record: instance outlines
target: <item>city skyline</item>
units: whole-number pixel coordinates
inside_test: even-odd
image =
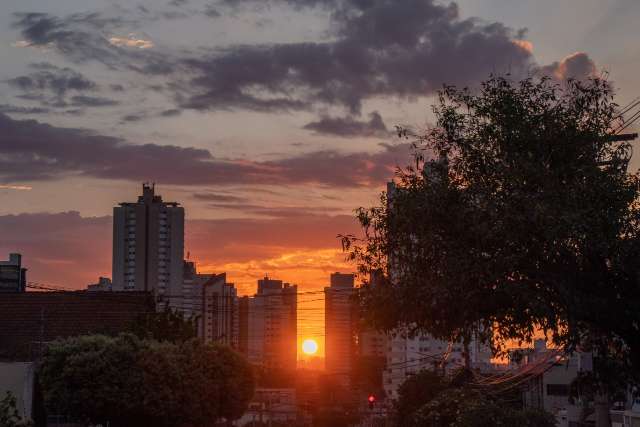
[[[0,73],[0,114],[2,167],[0,171],[0,228],[6,236],[0,243],[2,252],[19,251],[30,259],[30,279],[79,289],[110,273],[111,209],[115,202],[135,198],[140,181],[156,181],[166,200],[179,200],[188,211],[185,248],[203,272],[227,272],[242,294],[248,294],[254,281],[268,273],[299,284],[300,289],[322,289],[332,271],[348,271],[336,234],[357,232],[352,209],[373,203],[396,166],[409,163],[406,144],[392,134],[394,124],[422,127],[432,119],[429,110],[435,90],[443,83],[467,84],[485,79],[490,72],[516,72],[520,65],[557,74],[607,72],[618,91],[621,105],[633,99],[639,88],[633,76],[640,60],[632,35],[634,17],[640,16],[639,3],[629,0],[619,1],[515,2],[499,0],[444,2],[423,1],[406,27],[425,40],[445,43],[424,26],[440,16],[456,42],[468,40],[485,59],[473,67],[461,67],[464,50],[434,59],[404,33],[394,31],[396,19],[407,19],[406,9],[381,14],[376,38],[382,51],[397,43],[406,43],[406,60],[428,76],[416,78],[414,86],[405,86],[414,76],[394,76],[383,63],[374,68],[370,58],[362,58],[374,70],[366,77],[386,79],[390,85],[381,92],[356,84],[352,76],[331,68],[318,73],[318,87],[305,61],[295,65],[290,59],[306,42],[314,46],[313,60],[344,66],[358,65],[334,52],[323,58],[323,48],[371,48],[355,34],[347,33],[331,1],[303,2],[300,8],[285,0],[273,0],[260,7],[250,0],[217,2],[194,0],[177,2],[145,0],[130,6],[101,0],[60,2],[10,1],[0,4],[0,51],[5,65]],[[271,74],[241,76],[237,71],[244,61],[271,60]],[[304,77],[290,82],[282,70],[293,67]],[[331,80],[345,89],[332,95],[322,88]],[[206,80],[207,70],[216,71],[228,81]],[[544,11],[552,11],[552,19],[539,19]],[[39,140],[60,148],[50,152]],[[77,50],[69,47],[76,40],[84,41]],[[209,245],[210,236],[216,236],[216,245]]]

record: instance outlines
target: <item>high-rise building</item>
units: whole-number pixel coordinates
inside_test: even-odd
[[[239,349],[239,304],[236,290],[233,284],[226,282],[226,273],[214,275],[202,285],[203,297],[202,322],[203,337],[205,342],[215,342],[228,345],[235,349]]]
[[[157,297],[164,296],[164,300],[172,306],[178,306],[183,283],[184,219],[184,209],[175,202],[164,202],[160,195],[155,194],[154,185],[143,184],[143,190],[136,203],[120,203],[113,211],[113,266],[112,277],[114,290],[152,291]],[[176,297],[177,301],[171,299]]]
[[[27,269],[22,267],[21,262],[21,254],[15,253],[10,253],[8,261],[0,261],[0,292],[25,292],[26,288],[26,273]]]
[[[356,352],[355,325],[356,316],[354,304],[351,298],[354,290],[354,274],[336,273],[331,274],[330,281],[330,286],[324,289],[325,299],[325,365],[327,374],[332,375],[338,383],[344,386],[349,386]]]
[[[262,366],[267,369],[280,370],[292,370],[296,368],[297,354],[297,285],[291,285],[280,280],[273,280],[266,277],[258,281],[258,291],[256,295],[248,300],[247,341],[247,355],[250,362]]]

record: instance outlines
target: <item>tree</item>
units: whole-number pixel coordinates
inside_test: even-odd
[[[47,350],[39,373],[43,389],[45,403],[49,412],[69,416],[79,422],[95,424],[109,422],[111,426],[150,425],[173,427],[205,425],[220,419],[234,420],[243,414],[253,393],[254,385],[251,367],[244,358],[227,347],[215,345],[206,345],[196,340],[177,343],[142,340],[131,334],[116,337],[94,336],[80,337],[54,342]]]
[[[162,311],[141,314],[131,328],[132,332],[142,339],[150,339],[159,341],[184,342],[193,339],[197,337],[197,319],[192,317],[186,319],[183,313],[171,308],[166,304]]]
[[[479,390],[469,385],[473,377],[464,369],[448,377],[433,371],[423,370],[405,381],[399,389],[398,398],[394,403],[394,425],[401,427],[443,426],[462,427],[492,427],[496,426],[551,427],[555,426],[555,420],[552,415],[543,411],[523,409],[513,402],[512,398],[496,390]]]
[[[33,424],[23,420],[17,408],[17,402],[15,397],[11,392],[6,392],[4,398],[0,399],[0,426],[5,427],[28,427]]]
[[[591,350],[600,359],[615,360],[631,381],[637,381],[640,370],[640,313],[636,308],[640,302],[639,269],[640,252],[639,175],[629,172],[630,144],[616,137],[615,131],[619,118],[610,85],[604,80],[568,81],[563,87],[546,79],[515,82],[505,78],[492,77],[477,92],[445,86],[434,109],[437,125],[415,139],[414,165],[398,171],[395,189],[383,196],[379,206],[357,212],[365,237],[344,236],[343,243],[362,274],[382,274],[375,286],[365,286],[359,297],[368,321],[382,330],[402,326],[447,340],[468,342],[473,336],[492,343],[495,353],[504,353],[507,340],[530,341],[540,328],[556,346],[570,352],[576,349]],[[606,378],[597,375],[601,394],[607,394]],[[401,137],[412,137],[407,129],[398,129]]]

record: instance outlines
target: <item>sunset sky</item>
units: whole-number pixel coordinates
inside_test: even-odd
[[[355,270],[345,262],[336,234],[357,232],[352,209],[373,204],[396,166],[409,163],[408,145],[393,135],[394,124],[423,128],[431,122],[430,107],[435,91],[444,83],[473,86],[492,73],[520,76],[545,74],[557,79],[608,73],[623,105],[640,94],[636,81],[640,63],[638,39],[639,0],[462,0],[455,3],[426,0],[163,0],[2,0],[0,8],[0,259],[12,251],[22,252],[31,280],[78,289],[111,272],[111,211],[118,202],[136,200],[142,181],[155,182],[164,200],[180,202],[186,209],[186,250],[202,272],[225,272],[243,294],[254,293],[256,280],[264,274],[298,284],[301,290],[318,290],[328,283],[330,272]],[[301,304],[301,335],[322,339],[322,313],[317,298]]]

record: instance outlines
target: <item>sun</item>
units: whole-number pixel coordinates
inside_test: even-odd
[[[318,345],[316,341],[312,339],[306,339],[302,344],[302,349],[305,354],[310,355],[316,354],[318,350]]]

